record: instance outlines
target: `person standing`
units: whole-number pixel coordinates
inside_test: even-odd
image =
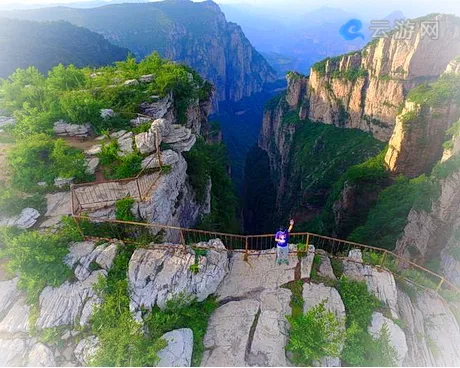
[[[275,236],[275,241],[277,244],[277,261],[278,265],[282,264],[283,262],[289,265],[288,257],[289,255],[289,247],[288,243],[289,239],[289,233],[291,232],[294,225],[294,221],[295,220],[291,219],[289,228],[287,229],[283,226],[281,226]]]

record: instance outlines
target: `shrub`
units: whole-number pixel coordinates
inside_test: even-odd
[[[144,320],[151,335],[161,336],[165,332],[180,328],[188,328],[192,329],[194,338],[194,343],[192,359],[192,366],[200,366],[202,355],[204,351],[203,339],[207,330],[208,320],[218,305],[214,297],[208,297],[204,302],[199,302],[195,299],[186,298],[181,295],[176,298],[168,301],[164,310],[160,312],[159,308],[155,308],[149,316]]]
[[[46,203],[45,198],[41,195],[37,194],[26,196],[17,191],[12,188],[1,188],[0,193],[0,214],[4,216],[14,216],[19,215],[24,208],[33,208],[37,210],[41,213],[46,212]]]
[[[127,271],[129,260],[134,250],[132,246],[125,245],[120,249],[108,274],[107,279],[100,278],[96,288],[103,302],[96,307],[92,319],[92,330],[99,340],[99,348],[90,360],[90,365],[95,366],[155,366],[159,359],[156,353],[166,346],[166,342],[155,336],[145,335],[141,324],[134,319],[129,307],[130,300],[128,290]]]
[[[142,169],[141,164],[144,158],[137,152],[134,152],[118,158],[117,162],[112,163],[105,172],[106,178],[111,179],[117,179],[132,178],[136,176]]]
[[[119,147],[118,146],[118,142],[114,140],[109,143],[103,143],[102,146],[101,151],[98,155],[99,158],[102,165],[106,166],[111,164],[119,159],[118,152]]]
[[[136,217],[133,214],[131,210],[133,205],[135,202],[135,200],[131,198],[123,198],[125,199],[118,200],[116,203],[116,211],[115,215],[117,220],[126,221],[136,221]]]
[[[305,314],[300,315],[296,317],[288,316],[287,318],[290,324],[289,341],[286,349],[294,354],[292,361],[299,366],[312,366],[315,361],[319,361],[324,357],[339,357],[342,344],[345,337],[345,330],[343,326],[343,321],[339,321],[334,313],[326,310],[323,303],[312,308]]]
[[[67,244],[71,239],[66,235],[60,234],[40,233],[35,231],[23,232],[17,235],[5,230],[0,233],[0,242],[5,245],[0,254],[8,259],[7,268],[11,271],[19,274],[19,288],[26,291],[30,304],[36,301],[41,290],[48,285],[57,287],[69,277],[71,270],[63,262],[63,258],[68,252]]]

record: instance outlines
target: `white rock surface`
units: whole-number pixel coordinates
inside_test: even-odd
[[[100,154],[102,150],[102,145],[98,144],[97,145],[93,145],[92,147],[85,151],[85,155],[90,156],[94,156]],[[105,137],[102,138],[105,139]]]
[[[185,296],[194,297],[201,301],[214,293],[228,271],[228,257],[224,246],[219,239],[199,244],[201,246],[206,246],[208,250],[207,255],[199,259],[199,271],[196,275],[190,270],[190,266],[195,263],[195,256],[187,251],[177,248],[136,249],[130,261],[128,274],[131,296],[131,308],[134,312],[141,307],[150,308],[157,304],[160,308],[164,308],[167,301],[181,294]]]
[[[13,226],[22,229],[27,229],[32,227],[37,221],[41,214],[36,210],[32,208],[24,208],[18,216],[10,217],[12,218],[6,218],[0,219],[0,226]]]
[[[163,166],[168,165],[173,165],[179,161],[179,154],[172,150],[166,150],[161,152],[161,162]],[[141,163],[142,168],[147,168],[152,169],[161,167],[160,166],[160,164],[157,153],[155,153],[143,159],[142,164]]]
[[[313,245],[308,245],[308,248],[307,253],[301,260],[301,279],[310,278],[313,263],[315,254],[315,246]]]
[[[125,87],[126,86],[131,87],[131,86],[135,86],[139,85],[139,82],[137,80],[133,79],[131,80],[127,80],[123,83]]]
[[[132,132],[128,132],[119,137],[117,141],[118,142],[119,152],[120,156],[124,156],[128,154],[133,152],[133,134]]]
[[[65,136],[88,137],[91,132],[91,124],[84,124],[80,125],[76,124],[70,124],[62,120],[60,120],[54,123],[54,129],[53,127],[54,133],[58,136]]]
[[[138,116],[137,118],[133,119],[130,120],[130,124],[135,127],[141,125],[145,123],[153,122],[154,118],[146,117],[140,117]]]
[[[388,328],[390,343],[395,349],[397,353],[398,357],[397,362],[398,366],[402,366],[402,364],[407,355],[408,349],[405,335],[402,329],[391,320],[385,317],[379,312],[373,312],[371,324],[368,328],[368,332],[375,338],[378,338],[381,334],[382,329],[385,324]]]
[[[84,366],[88,365],[90,360],[94,355],[97,351],[99,342],[98,338],[94,336],[90,336],[81,340],[77,345],[74,351],[75,356],[78,362]]]
[[[47,211],[44,216],[51,217],[56,217],[67,216],[71,214],[70,201],[70,192],[57,192],[55,193],[51,193],[46,195],[47,207]]]
[[[315,252],[319,255],[320,259],[320,263],[318,269],[318,276],[319,276],[333,280],[337,279],[334,273],[331,263],[331,261],[327,253],[323,250],[320,249]]]
[[[19,278],[15,278],[13,279],[4,281],[0,281],[0,319],[4,317],[15,302],[21,295],[17,289],[17,285]]]
[[[79,281],[74,283],[66,282],[58,288],[54,288],[49,286],[44,289],[40,295],[39,302],[40,313],[35,326],[40,329],[48,328],[67,325],[74,325],[80,318],[86,303],[94,303],[96,296],[93,286],[98,280],[99,276],[105,276],[106,272],[104,270],[95,271],[87,278],[83,282]]]
[[[38,342],[31,349],[29,353],[28,362],[28,367],[52,367],[57,365],[52,350],[42,343]]]
[[[156,365],[159,367],[190,367],[193,349],[193,331],[188,328],[183,328],[181,329],[177,329],[166,333],[161,337],[168,343],[167,347],[158,352],[158,356],[161,361]]]
[[[169,110],[173,110],[173,99],[172,94],[169,94],[163,98],[159,98],[159,96],[151,96],[151,99],[155,101],[151,102],[145,102],[141,104],[141,107],[143,114],[150,116],[154,119],[163,118],[167,116],[169,112]]]
[[[85,169],[86,174],[90,175],[94,175],[98,166],[100,162],[100,159],[96,157],[91,157],[86,159],[86,171]]]
[[[344,275],[352,279],[366,282],[369,292],[373,294],[390,308],[393,318],[398,319],[397,306],[397,291],[394,276],[389,272],[385,270],[360,263],[362,260],[361,250],[351,250],[348,259],[343,261],[344,271]]]
[[[183,141],[179,141],[179,142],[169,144],[171,148],[172,149],[177,152],[186,152],[190,151],[193,146],[196,142],[196,135],[191,135],[189,139]]]
[[[135,143],[137,148],[141,154],[149,154],[156,151],[155,138],[155,133],[149,131],[147,132],[140,133],[135,135]]]
[[[286,356],[285,346],[288,342],[289,324],[285,316],[291,314],[290,300],[291,302],[291,291],[283,288],[272,290],[266,290],[262,292],[259,298],[260,306],[260,312],[252,340],[251,347],[246,356],[246,365],[253,366],[266,366],[270,367],[289,366]]]
[[[249,337],[250,330],[260,306],[259,300],[242,300],[229,302],[218,308],[209,320],[208,329],[204,338],[203,342],[205,349],[202,360],[201,366],[208,366],[212,367],[223,366],[228,366],[241,367],[245,366],[245,355]]]
[[[13,340],[0,340],[0,366],[4,367],[7,366],[20,366],[24,357],[26,350],[27,345],[27,341],[17,338]]]
[[[113,110],[111,109],[102,109],[101,108],[100,113],[101,118],[105,119],[109,119],[110,118],[115,117],[115,114]]]
[[[19,298],[12,306],[9,311],[3,319],[0,318],[0,333],[24,333],[29,331],[29,316],[30,306],[26,304],[24,298]]]
[[[294,273],[298,260],[296,254],[290,254],[289,259],[289,265],[283,264],[279,266],[276,262],[276,249],[263,251],[258,255],[249,256],[249,262],[244,262],[244,254],[240,253],[235,253],[231,255],[230,270],[217,291],[219,301],[229,298],[253,296],[260,293],[263,289],[275,289],[288,282],[294,280]],[[295,246],[290,246],[292,250],[295,250]]]
[[[180,124],[171,124],[170,127],[169,134],[164,137],[163,141],[168,144],[171,144],[181,142],[190,139],[192,133],[190,129]]]
[[[147,75],[143,75],[139,78],[139,82],[144,83],[151,83],[153,81],[154,77],[154,75],[153,74],[149,74]]]
[[[16,124],[16,120],[12,117],[6,116],[0,116],[0,128],[2,128],[8,125],[14,125]]]

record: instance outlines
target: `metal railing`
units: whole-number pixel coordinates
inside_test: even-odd
[[[226,250],[232,252],[244,253],[244,259],[249,261],[250,257],[267,256],[277,254],[273,234],[253,235],[241,235],[164,225],[104,219],[98,220],[85,216],[74,216],[75,221],[82,236],[86,238],[109,239],[115,238],[126,242],[132,242],[139,246],[145,247],[151,244],[163,244],[168,247],[185,247],[190,246],[194,248],[205,247],[204,243],[214,239],[220,239],[225,246]],[[347,259],[350,251],[356,249],[360,249],[363,256],[363,263],[373,265],[391,272],[398,279],[407,281],[416,286],[437,291],[446,295],[455,295],[456,298],[460,297],[460,289],[442,276],[428,269],[398,255],[388,250],[354,242],[306,232],[290,234],[289,243],[297,245],[295,249],[290,249],[290,253],[296,254],[300,257],[308,253],[308,245],[314,245],[315,249],[321,249],[327,252],[332,258]]]
[[[157,127],[154,136],[156,153],[140,172],[134,177],[122,179],[108,180],[70,185],[71,211],[73,216],[81,215],[84,211],[89,211],[112,205],[118,200],[129,197],[139,201],[143,201],[147,199],[150,192],[160,178],[162,163],[159,138]],[[158,169],[148,168],[153,161],[158,161]],[[139,117],[153,118],[146,115],[136,114]]]

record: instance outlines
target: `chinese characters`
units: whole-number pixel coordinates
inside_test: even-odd
[[[372,20],[369,29],[373,32],[371,36],[373,38],[388,38],[391,32],[395,39],[400,40],[410,40],[414,37],[418,24],[420,25],[421,39],[428,38],[435,40],[439,40],[439,21],[436,20],[422,21],[418,23],[407,19],[396,20],[392,28],[389,20]]]

